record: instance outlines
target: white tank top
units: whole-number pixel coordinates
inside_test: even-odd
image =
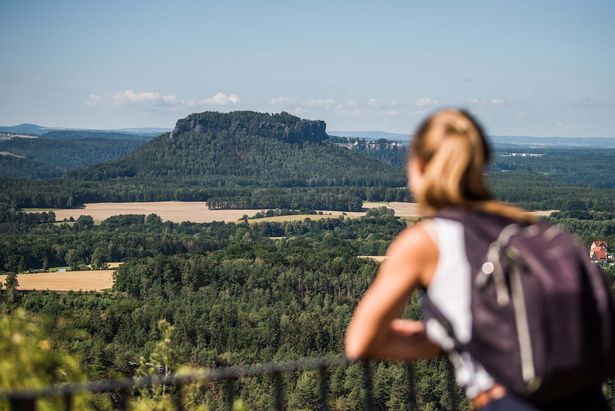
[[[466,343],[471,339],[472,320],[471,311],[470,266],[466,256],[465,247],[464,228],[460,222],[439,218],[425,221],[425,228],[432,238],[439,251],[439,258],[435,272],[427,291],[428,296],[432,302],[450,322],[458,339],[462,343]],[[464,387],[468,398],[474,398],[482,391],[488,389],[494,384],[494,380],[484,368],[467,352],[457,353],[449,350],[453,348],[453,342],[444,329],[436,320],[430,319],[426,324],[427,335],[430,340],[439,345],[446,351],[450,351],[449,358],[454,368],[457,383]]]

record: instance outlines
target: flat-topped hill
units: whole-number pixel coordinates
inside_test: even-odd
[[[161,135],[125,157],[74,172],[70,177],[82,180],[104,180],[136,178],[158,179],[177,182],[190,180],[202,184],[219,186],[223,185],[292,187],[346,185],[390,185],[393,179],[397,185],[403,185],[403,171],[327,142],[326,125],[323,121],[302,119],[284,112],[277,114],[238,111],[229,113],[208,112],[192,114],[178,121],[172,132]]]

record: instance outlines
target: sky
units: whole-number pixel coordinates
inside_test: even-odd
[[[269,112],[286,111],[305,118],[325,120],[328,130],[379,130],[410,134],[421,119],[436,109],[449,106],[464,107],[476,115],[491,135],[615,137],[615,1],[600,1],[472,1],[318,1],[61,1],[1,0],[0,5],[0,125],[28,122],[55,127],[88,128],[173,127],[177,120],[192,112],[246,110]]]

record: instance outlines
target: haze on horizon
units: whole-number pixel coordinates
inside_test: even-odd
[[[607,0],[546,2],[475,1],[471,5],[448,2],[370,2],[356,1],[324,2],[236,1],[218,2],[178,1],[90,2],[45,0],[34,3],[7,1],[0,4],[0,124],[9,125],[27,122],[56,127],[112,129],[138,127],[172,127],[177,119],[193,112],[243,110],[271,112],[287,111],[298,116],[326,120],[329,130],[380,130],[408,134],[427,112],[443,106],[462,106],[477,114],[491,135],[581,136],[615,137],[615,24],[615,3]]]

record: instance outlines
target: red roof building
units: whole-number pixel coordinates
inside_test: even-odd
[[[590,259],[597,261],[602,261],[607,262],[607,255],[608,247],[606,241],[602,240],[594,240],[591,246],[590,251]]]

